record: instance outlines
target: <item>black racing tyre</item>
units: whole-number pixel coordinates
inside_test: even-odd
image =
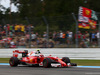
[[[11,57],[9,61],[9,63],[11,67],[15,67],[18,66],[19,62],[18,58],[16,57]]]
[[[44,68],[48,68],[51,67],[51,59],[49,58],[45,58],[43,61],[43,66]]]
[[[63,61],[67,64],[68,63],[70,63],[70,59],[67,57],[63,57],[62,60]]]
[[[75,63],[71,63],[71,66],[77,66],[77,64]]]

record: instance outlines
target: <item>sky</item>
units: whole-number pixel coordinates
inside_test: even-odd
[[[1,0],[0,4],[7,8],[10,7],[10,0]],[[16,12],[17,11],[17,7],[16,6],[15,7],[13,3],[11,6],[11,10],[12,12]]]

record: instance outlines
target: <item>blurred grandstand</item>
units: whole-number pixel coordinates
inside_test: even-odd
[[[12,20],[12,23],[10,23],[10,21],[5,19],[5,20],[1,22],[0,29],[0,48],[75,48],[76,42],[75,43],[76,37],[76,33],[75,29],[76,25],[72,15],[65,15],[61,16],[52,16],[44,18],[47,20],[47,21],[49,25],[48,27],[49,27],[48,31],[49,31],[47,35],[47,31],[46,26],[47,26],[42,17],[36,17],[29,19],[31,18],[25,19],[23,19],[23,22],[15,19]],[[82,48],[91,47],[98,47],[98,29],[93,30],[79,29],[78,34],[78,47]]]

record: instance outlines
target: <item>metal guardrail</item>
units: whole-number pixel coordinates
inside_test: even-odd
[[[42,48],[40,49],[42,53],[46,56],[50,55],[61,58],[64,57],[69,57],[71,59],[87,59],[100,60],[100,49],[98,48]],[[13,53],[13,50],[28,50],[29,52],[34,51],[38,48],[17,48],[15,49],[0,49],[0,58],[9,58],[13,55],[12,51]],[[20,54],[19,57],[21,56]]]

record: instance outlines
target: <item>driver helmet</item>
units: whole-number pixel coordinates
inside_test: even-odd
[[[41,53],[39,48],[38,50],[37,48],[36,53],[36,54],[40,54]]]

